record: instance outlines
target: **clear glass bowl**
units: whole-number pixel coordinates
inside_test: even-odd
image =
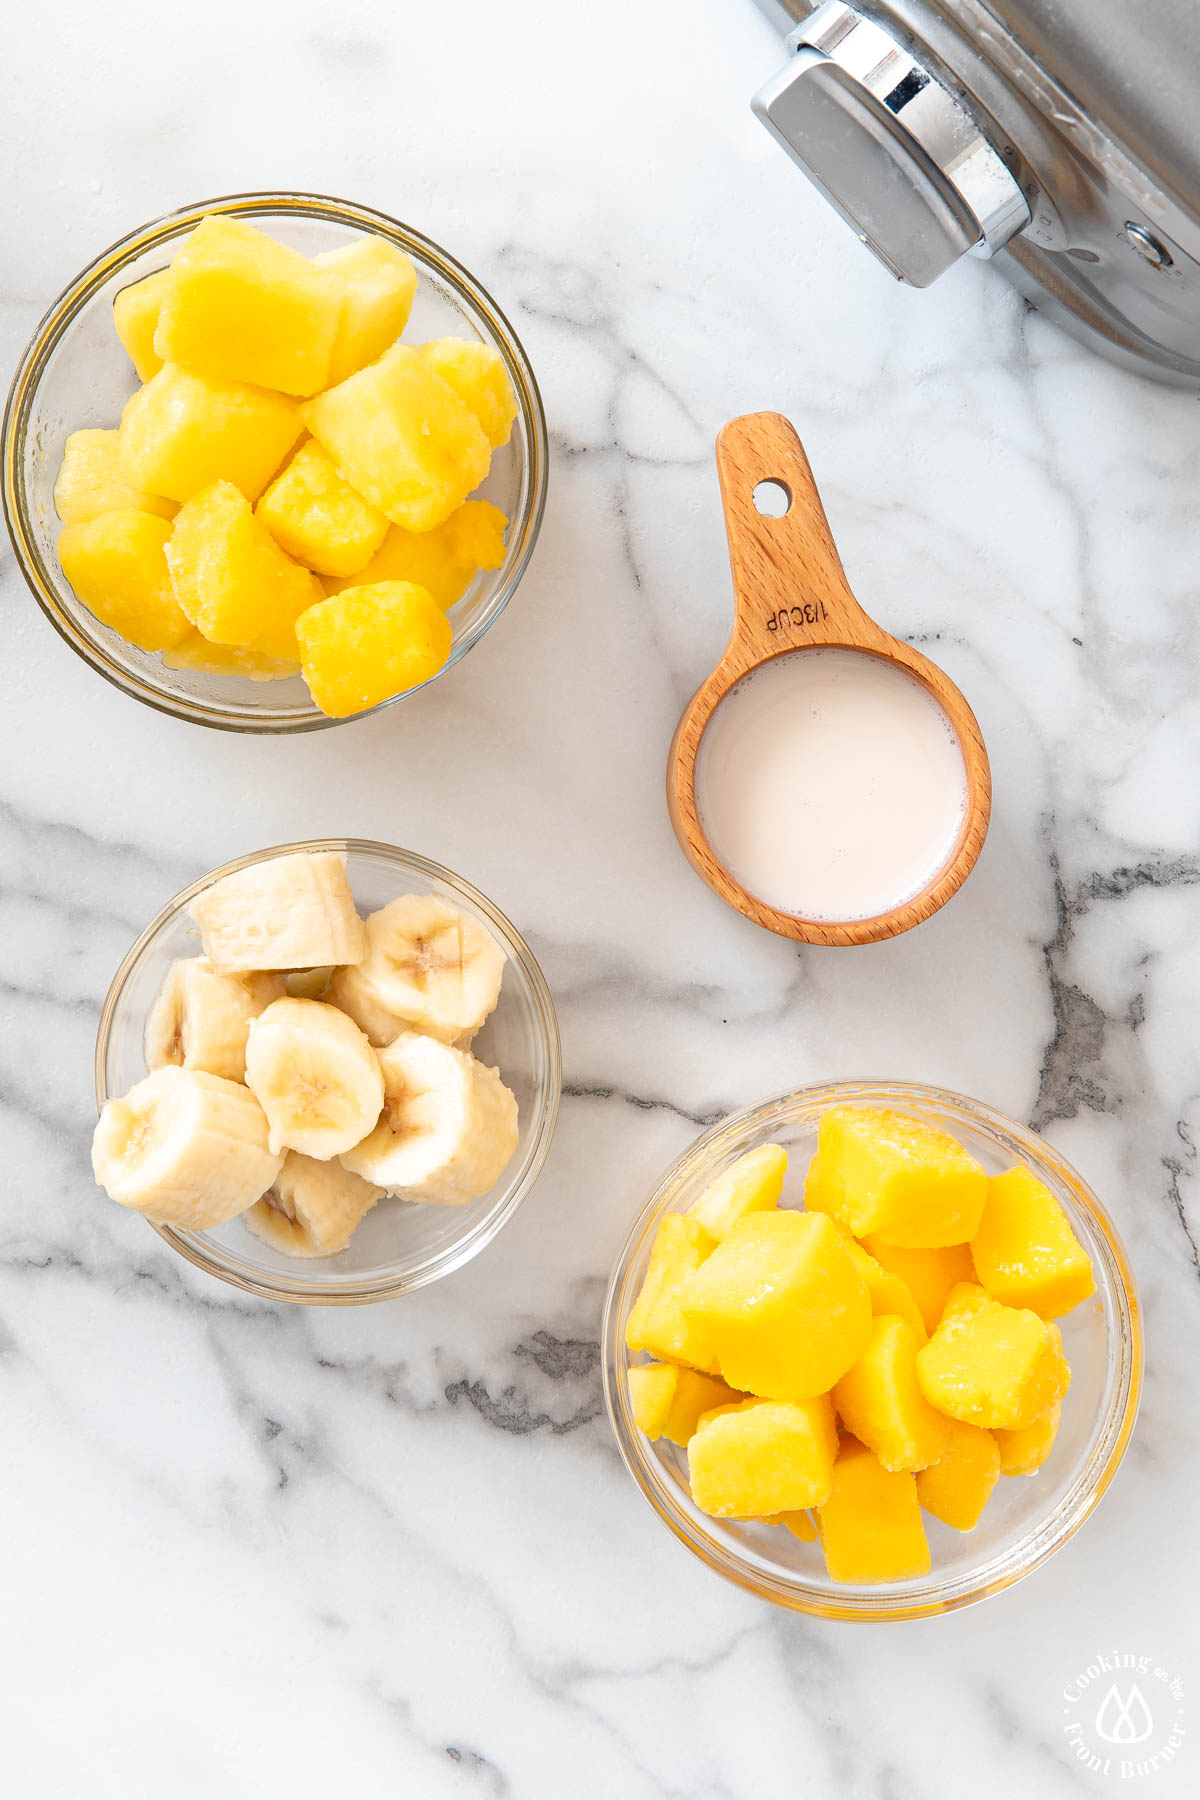
[[[633,1226],[609,1284],[604,1323],[604,1379],[608,1409],[622,1459],[662,1523],[710,1567],[760,1598],[825,1617],[872,1621],[898,1620],[953,1610],[994,1594],[1030,1573],[1071,1537],[1097,1505],[1120,1463],[1134,1426],[1141,1383],[1142,1339],[1138,1304],[1128,1260],[1110,1221],[1082,1179],[1049,1145],[1022,1126],[974,1100],[920,1085],[866,1081],[829,1083],[799,1089],[732,1116],[702,1136],[668,1171]],[[643,1279],[655,1230],[665,1213],[685,1210],[712,1179],[750,1148],[775,1140],[788,1148],[790,1163],[781,1205],[799,1205],[821,1114],[842,1102],[893,1108],[918,1116],[952,1133],[993,1174],[1022,1161],[1055,1193],[1093,1262],[1097,1293],[1060,1322],[1073,1377],[1054,1450],[1037,1476],[1000,1479],[976,1530],[962,1534],[925,1515],[933,1569],[927,1577],[879,1585],[841,1585],[827,1576],[819,1544],[802,1544],[783,1527],[710,1518],[693,1505],[688,1489],[686,1452],[664,1440],[649,1442],[634,1425],[627,1371],[632,1359],[625,1346],[626,1321]]]
[[[49,309],[25,352],[10,389],[3,425],[3,505],[18,564],[49,620],[78,654],[123,691],[166,713],[216,728],[260,732],[302,731],[340,724],[317,710],[301,678],[257,683],[247,678],[167,669],[157,655],[140,650],[100,623],[75,596],[59,567],[53,489],[66,437],[78,428],[114,427],[138,379],[113,329],[112,302],[118,291],[167,264],[178,242],[209,212],[251,219],[308,256],[339,247],[364,233],[382,236],[412,257],[421,280],[406,336],[415,342],[445,334],[483,340],[500,351],[520,406],[509,443],[495,453],[480,495],[500,507],[509,520],[505,559],[499,570],[481,571],[450,613],[453,635],[447,670],[466,654],[498,617],[520,580],[535,544],[545,503],[548,459],[545,420],[535,378],[514,331],[489,295],[447,252],[411,228],[362,206],[309,194],[261,193],[220,198],[185,208],[130,234],[92,262]]]
[[[343,851],[360,913],[376,910],[401,893],[438,893],[483,922],[509,955],[498,1006],[471,1046],[481,1060],[498,1068],[519,1106],[519,1144],[499,1183],[486,1197],[456,1208],[385,1198],[368,1213],[344,1253],[328,1259],[293,1259],[264,1244],[237,1218],[215,1229],[197,1233],[155,1224],[158,1235],[197,1267],[257,1296],[306,1304],[356,1304],[396,1297],[441,1278],[470,1260],[499,1232],[534,1184],[550,1147],[558,1110],[561,1086],[560,1038],[553,1001],[543,975],[528,946],[505,916],[473,887],[441,866],[396,846],[353,839],[329,839],[279,845],[231,862],[179,893],[142,932],[115,974],[101,1013],[95,1053],[96,1105],[126,1092],[147,1073],[142,1042],[147,1011],[172,961],[199,953],[198,934],[187,910],[194,897],[223,876],[274,856],[299,851]]]

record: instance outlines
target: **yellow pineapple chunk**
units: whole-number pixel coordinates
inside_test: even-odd
[[[753,1212],[734,1223],[713,1253],[683,1281],[684,1311],[717,1359],[722,1377],[739,1390],[777,1400],[802,1399],[826,1392],[860,1357],[871,1335],[871,1302],[865,1284],[854,1268],[836,1228],[824,1215],[775,1210]]]
[[[625,1342],[630,1351],[645,1351],[656,1358],[683,1363],[712,1374],[719,1373],[713,1354],[683,1310],[682,1291],[685,1278],[697,1269],[711,1250],[712,1242],[694,1221],[683,1215],[671,1214],[664,1217],[657,1228],[645,1276],[627,1323]]]
[[[113,301],[114,324],[117,336],[131,359],[141,382],[148,382],[162,367],[163,360],[155,350],[153,342],[163,298],[171,277],[169,269],[163,269],[118,292]]]
[[[193,628],[180,643],[163,651],[162,659],[165,667],[201,673],[243,676],[255,681],[286,679],[300,674],[300,663],[271,657],[243,646],[211,643]]]
[[[154,338],[154,350],[165,361],[218,380],[244,383],[300,397],[315,394],[328,384],[343,297],[337,279],[294,250],[241,219],[211,215],[205,217],[173,257]]]
[[[492,452],[477,418],[416,350],[399,342],[374,363],[300,408],[302,420],[330,457],[344,478],[392,522],[413,531],[430,530],[445,520],[486,476]]]
[[[905,1319],[913,1328],[921,1342],[928,1334],[922,1314],[911,1292],[899,1275],[888,1269],[853,1238],[844,1235],[844,1245],[854,1265],[866,1284],[875,1316],[893,1314]]]
[[[232,482],[251,502],[257,498],[304,430],[293,402],[264,390],[194,374],[168,363],[126,403],[120,427],[120,469],[122,478],[133,486],[182,502],[217,481]]]
[[[486,501],[467,500],[438,527],[420,533],[390,525],[381,546],[358,576],[326,582],[327,592],[336,592],[347,586],[390,580],[408,580],[427,589],[441,608],[447,611],[463,595],[477,569],[500,567],[504,557],[505,514]]]
[[[1001,1465],[1000,1451],[995,1437],[983,1428],[956,1420],[947,1420],[944,1448],[939,1458],[916,1475],[917,1498],[924,1509],[956,1530],[969,1531],[977,1524],[998,1479]]]
[[[1066,1394],[1071,1379],[1058,1330],[1031,1311],[1012,1308],[990,1298],[981,1287],[965,1284],[953,1290],[936,1331],[917,1353],[917,1373],[922,1392],[931,1405],[947,1415],[989,1429],[1009,1430],[1032,1424]]]
[[[1027,1169],[1020,1165],[989,1181],[983,1216],[970,1246],[978,1280],[993,1297],[1011,1306],[1029,1308],[1047,1320],[1065,1315],[1096,1290],[1090,1261],[1053,1193]]]
[[[775,1208],[781,1194],[788,1161],[786,1150],[776,1144],[766,1144],[747,1152],[710,1184],[687,1211],[715,1241],[724,1238],[735,1223],[751,1212]]]
[[[960,1283],[975,1283],[976,1277],[969,1244],[929,1249],[908,1249],[883,1243],[878,1237],[867,1236],[863,1246],[883,1269],[899,1278],[913,1297],[928,1333],[932,1333],[939,1323],[949,1294]]]
[[[503,360],[496,349],[479,341],[448,337],[431,341],[421,346],[421,353],[429,364],[454,390],[477,418],[493,450],[507,442],[518,410],[517,400]]]
[[[188,635],[189,625],[174,596],[163,550],[173,527],[158,516],[131,509],[108,511],[81,523],[66,525],[58,538],[58,554],[63,573],[76,594],[101,622],[144,650],[157,651],[178,643]]]
[[[130,486],[122,477],[119,465],[119,434],[118,430],[86,429],[76,431],[67,438],[54,490],[54,504],[59,517],[66,524],[79,524],[112,510],[133,510],[155,514],[165,519],[172,519],[178,509],[176,502]]]
[[[678,1371],[674,1364],[653,1362],[631,1368],[627,1371],[635,1424],[640,1432],[652,1439],[658,1438],[661,1434],[675,1394]]]
[[[998,1447],[1001,1472],[1007,1476],[1031,1475],[1037,1472],[1048,1458],[1056,1437],[1060,1421],[1062,1403],[1059,1399],[1045,1414],[1024,1427],[997,1430],[994,1435]]]
[[[344,481],[319,445],[310,439],[302,444],[259,501],[256,513],[283,549],[292,557],[325,575],[349,577],[362,570],[381,547],[389,522]]]
[[[692,1497],[698,1507],[712,1516],[754,1518],[803,1510],[829,1497],[838,1437],[828,1395],[803,1400],[787,1402],[751,1398],[703,1415],[687,1447]]]
[[[871,1337],[861,1357],[834,1386],[832,1393],[834,1408],[845,1427],[874,1452],[885,1469],[916,1471],[936,1461],[945,1447],[947,1421],[923,1396],[916,1375],[916,1356],[924,1337],[910,1322],[893,1314],[874,1318]]]
[[[448,620],[425,589],[405,581],[353,586],[311,605],[295,623],[303,673],[317,706],[330,717],[343,717],[363,711],[429,680],[446,664],[453,634]]]
[[[374,361],[400,336],[408,320],[417,288],[417,272],[410,258],[386,240],[375,236],[364,236],[341,248],[318,255],[314,264],[335,277],[342,297],[342,309],[334,347],[328,385],[335,385]]]
[[[166,553],[176,597],[191,623],[212,643],[245,646],[259,654],[290,662],[298,659],[295,622],[322,592],[315,576],[288,558],[254,515],[242,492],[227,481],[213,483],[184,504],[177,516]]]
[[[868,1448],[848,1435],[841,1442],[828,1499],[818,1509],[818,1529],[828,1571],[833,1580],[849,1583],[873,1583],[898,1581],[929,1573],[931,1562],[913,1473],[887,1471]]]
[[[987,1192],[987,1173],[952,1136],[917,1119],[882,1109],[839,1105],[821,1117],[817,1151],[807,1175],[805,1198],[807,1209],[837,1216],[858,1239],[868,1234],[908,1248],[937,1247],[968,1242],[977,1231]]]

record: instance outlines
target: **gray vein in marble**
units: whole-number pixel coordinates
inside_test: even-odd
[[[1121,899],[1142,888],[1192,887],[1200,884],[1200,858],[1180,857],[1091,872],[1067,886],[1057,852],[1050,859],[1054,882],[1056,918],[1055,931],[1042,950],[1053,1006],[1054,1032],[1043,1057],[1038,1097],[1030,1123],[1039,1132],[1056,1121],[1074,1118],[1082,1109],[1109,1113],[1121,1104],[1121,1097],[1110,1092],[1100,1068],[1111,1028],[1136,1030],[1142,1021],[1141,996],[1134,996],[1124,1021],[1112,1017],[1070,976],[1071,948],[1078,922],[1097,901]],[[1043,822],[1043,833],[1053,839],[1054,821]]]

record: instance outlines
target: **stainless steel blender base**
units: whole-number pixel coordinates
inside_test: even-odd
[[[1200,388],[1200,8],[1184,0],[976,0],[824,0],[760,0],[769,15],[801,20],[788,39],[790,61],[754,96],[754,110],[783,147],[892,273],[915,286],[928,286],[967,251],[990,258],[1031,301],[1062,327],[1116,361],[1168,382]]]

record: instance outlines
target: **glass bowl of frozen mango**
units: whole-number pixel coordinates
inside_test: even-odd
[[[170,1246],[204,1271],[267,1299],[311,1304],[353,1304],[395,1297],[447,1275],[481,1250],[510,1218],[537,1178],[551,1143],[560,1095],[560,1049],[553,1002],[536,960],[512,924],[480,892],[442,867],[392,845],[337,838],[278,846],[232,862],[177,895],[142,932],[113,979],[101,1016],[94,1067],[99,1115],[92,1146],[93,1173],[110,1200],[148,1220]]]
[[[976,1101],[930,1088],[887,1082],[839,1083],[803,1088],[733,1116],[703,1135],[670,1169],[634,1225],[609,1285],[604,1328],[606,1401],[623,1460],[661,1521],[710,1567],[763,1598],[822,1616],[881,1622],[948,1611],[994,1594],[1032,1571],[1076,1532],[1111,1482],[1133,1430],[1141,1382],[1141,1326],[1130,1266],[1113,1226],[1081,1177],[1039,1136]]]
[[[536,383],[520,343],[494,301],[452,256],[411,228],[361,206],[303,194],[250,194],[189,207],[136,231],[94,260],[50,308],[23,357],[12,386],[4,422],[4,507],[20,568],[51,623],[88,663],[126,692],[172,715],[220,728],[270,732],[312,729],[371,711],[416,690],[466,654],[496,619],[522,577],[538,533],[547,485],[546,427]]]

